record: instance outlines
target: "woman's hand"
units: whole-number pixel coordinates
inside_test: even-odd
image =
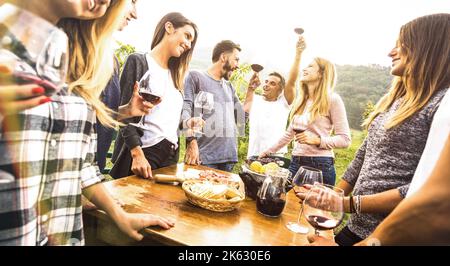
[[[0,115],[4,116],[17,113],[23,110],[35,107],[37,106],[51,101],[51,99],[44,95],[45,89],[34,84],[30,85],[12,85],[0,86]]]
[[[270,155],[272,153],[268,151],[265,151],[261,153],[258,157],[258,159],[261,159]]]
[[[148,214],[139,214],[125,213],[125,211],[123,217],[116,222],[119,229],[133,239],[139,241],[143,239],[143,235],[139,231],[147,227],[152,226],[159,226],[165,229],[171,229],[175,224],[173,220],[168,218],[164,218],[156,215]]]
[[[301,54],[306,48],[306,43],[303,35],[300,35],[296,45],[296,50],[297,54]]]
[[[304,131],[303,133],[296,134],[295,137],[295,141],[301,144],[306,144],[319,146],[321,142],[321,141],[320,137],[308,131]]]
[[[151,179],[153,178],[152,174],[152,170],[150,165],[143,152],[141,147],[136,147],[131,150],[132,159],[132,163],[131,170],[134,174],[142,177],[147,179]]]
[[[313,186],[309,184],[305,184],[300,187],[295,186],[294,189],[293,189],[296,196],[296,197],[300,199],[300,203],[302,203],[304,199],[305,199],[307,194],[312,187]]]
[[[309,234],[307,237],[308,240],[310,244],[308,245],[313,246],[338,246],[336,242],[332,239],[329,239],[322,236],[318,236],[315,234]]]
[[[143,116],[149,114],[154,107],[155,106],[161,102],[161,98],[157,103],[153,104],[152,103],[145,101],[145,100],[139,93],[139,86],[138,82],[136,82],[133,89],[133,94],[131,99],[130,99],[129,103],[123,106],[119,107],[119,114],[121,115],[121,119],[124,119],[130,117],[134,117]]]

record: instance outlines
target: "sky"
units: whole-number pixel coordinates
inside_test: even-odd
[[[394,45],[401,26],[414,18],[424,15],[436,13],[450,13],[450,0],[307,0],[189,0],[137,0],[138,20],[132,21],[124,31],[116,34],[118,40],[132,45],[142,52],[148,51],[156,24],[168,12],[180,12],[197,25],[199,29],[199,37],[196,48],[208,49],[212,52],[214,45],[222,40],[229,39],[242,45],[241,62],[256,63],[287,73],[292,63],[295,52],[295,45],[298,37],[293,31],[295,27],[302,27],[305,31],[304,36],[308,46],[303,54],[302,65],[308,64],[311,59],[317,56],[326,58],[337,64],[365,65],[372,64],[390,66],[391,60],[386,56]],[[196,54],[194,49],[194,59]]]

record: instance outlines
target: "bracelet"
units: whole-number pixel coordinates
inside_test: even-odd
[[[357,195],[359,196],[356,196],[355,208],[356,214],[360,214],[361,212],[361,195]]]
[[[353,200],[353,196],[350,195],[349,198],[349,213],[354,213],[355,211]]]

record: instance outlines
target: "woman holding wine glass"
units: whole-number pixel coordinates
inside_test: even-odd
[[[348,224],[336,236],[335,240],[340,245],[352,245],[368,237],[383,220],[406,196],[410,187],[411,181],[418,166],[427,143],[427,137],[431,135],[430,127],[443,100],[450,86],[450,77],[448,73],[450,66],[450,47],[449,43],[450,21],[450,14],[433,14],[415,19],[402,26],[395,46],[388,55],[392,60],[392,66],[391,73],[394,77],[390,90],[377,104],[374,111],[364,123],[368,130],[367,136],[337,186],[345,191],[344,206],[346,212],[351,214]],[[428,34],[433,31],[432,37]]]
[[[184,77],[187,69],[198,37],[196,25],[179,13],[169,13],[160,20],[155,31],[150,52],[145,54],[133,54],[129,56],[125,64],[120,81],[121,91],[121,104],[125,104],[130,100],[132,93],[131,89],[136,80],[141,80],[145,73],[150,71],[151,78],[149,82],[153,94],[161,98],[161,102],[153,108],[151,113],[142,118],[132,118],[124,120],[128,125],[121,129],[115,147],[113,158],[114,165],[110,173],[114,178],[118,178],[135,174],[145,178],[152,178],[152,169],[156,169],[177,163],[178,159],[178,129],[184,126],[179,124],[183,102]],[[189,128],[203,124],[203,120],[193,118],[184,125]]]
[[[343,205],[344,191],[340,188],[324,184],[316,183],[309,191],[303,203],[304,207],[304,214],[306,219],[315,229],[315,234],[319,237],[319,230],[333,230],[341,224],[345,214]]]
[[[294,176],[301,166],[308,166],[321,170],[323,175],[324,183],[334,185],[336,176],[334,165],[334,148],[346,148],[351,144],[350,131],[344,104],[340,96],[333,92],[336,84],[336,72],[334,64],[327,60],[322,58],[315,58],[303,71],[300,93],[299,97],[291,113],[290,124],[283,137],[274,145],[259,156],[262,157],[275,153],[295,138],[294,148],[292,152],[292,160],[289,169]]]
[[[323,181],[323,176],[321,171],[317,169],[305,166],[301,166],[296,174],[293,179],[292,184],[294,188],[295,193],[306,193],[310,187],[317,183],[322,185]],[[303,203],[302,203],[300,212],[297,221],[292,221],[287,223],[286,225],[288,229],[296,233],[306,234],[309,230],[308,227],[302,226],[300,221],[303,215],[304,207]]]

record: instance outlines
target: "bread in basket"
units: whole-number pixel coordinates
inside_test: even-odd
[[[239,207],[245,198],[245,190],[242,182],[237,183],[217,183],[206,180],[188,180],[183,183],[182,187],[189,202],[197,206],[216,212],[226,212],[231,211]]]

